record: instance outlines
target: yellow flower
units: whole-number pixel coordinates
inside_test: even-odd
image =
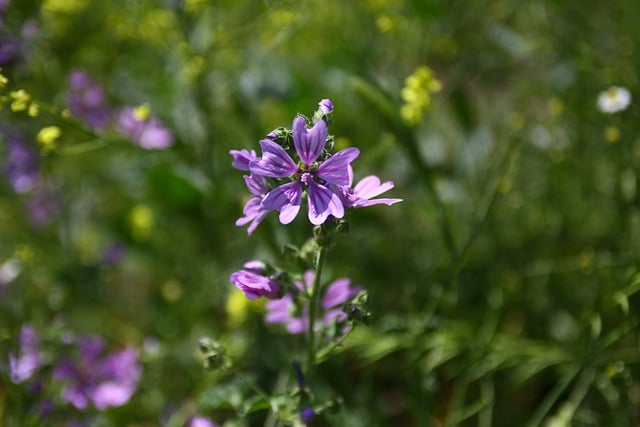
[[[41,129],[38,133],[36,137],[37,142],[39,143],[43,152],[47,153],[51,151],[55,148],[57,141],[61,135],[61,131],[59,127],[55,126],[46,126]]]
[[[133,110],[133,115],[136,120],[142,122],[148,119],[148,118],[150,114],[150,107],[148,103],[144,103]]]
[[[2,74],[2,70],[0,67],[0,89],[1,89],[5,88],[9,81],[7,77]]]
[[[153,211],[148,207],[144,205],[136,205],[131,211],[129,215],[129,222],[131,227],[131,231],[134,238],[139,241],[146,240],[149,236],[154,225],[155,219]]]
[[[604,133],[605,139],[610,143],[614,143],[618,142],[621,136],[621,134],[619,130],[616,126],[609,126],[605,129]]]
[[[23,89],[21,89],[16,91],[12,91],[9,95],[12,100],[11,107],[10,105],[11,110],[15,112],[27,110],[29,106],[31,100],[31,96]]]
[[[422,111],[430,108],[432,101],[432,94],[441,90],[443,85],[436,79],[432,70],[426,66],[420,66],[410,75],[405,80],[405,84],[400,93],[401,97],[404,102],[401,108],[400,113],[403,120],[407,125],[417,125],[420,121],[422,117]]]

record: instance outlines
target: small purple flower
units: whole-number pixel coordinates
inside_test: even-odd
[[[229,154],[233,157],[232,166],[237,169],[245,171],[249,171],[250,170],[249,166],[250,162],[258,159],[254,150],[248,151],[250,150],[243,149],[241,150],[230,150]]]
[[[343,203],[345,207],[365,207],[380,204],[384,204],[390,206],[403,200],[396,198],[388,198],[372,199],[375,197],[393,188],[395,183],[389,181],[382,183],[377,176],[372,175],[366,177],[361,180],[351,189],[351,176],[349,185],[340,188],[340,192]]]
[[[0,34],[0,67],[7,66],[15,61],[19,58],[22,47],[21,40],[13,36]],[[0,25],[2,22],[2,18],[0,15]]]
[[[123,243],[115,241],[110,243],[103,253],[101,261],[103,265],[108,266],[113,266],[117,264],[124,258],[125,254],[125,247]]]
[[[243,212],[244,216],[238,219],[235,223],[236,226],[242,226],[251,223],[246,231],[249,236],[257,227],[261,221],[265,218],[269,211],[262,209],[261,204],[262,201],[269,190],[268,186],[264,177],[253,174],[249,176],[243,176],[248,189],[252,195],[243,208]]]
[[[209,418],[197,415],[191,418],[186,425],[186,427],[220,427],[215,423],[211,420]]]
[[[259,261],[251,261],[244,264],[244,269],[230,274],[230,281],[238,288],[243,291],[246,297],[250,299],[257,299],[263,296],[272,299],[278,297],[281,289],[281,285],[277,281],[266,275],[266,268],[265,264]]]
[[[165,127],[160,121],[153,117],[149,117],[142,119],[136,116],[134,109],[130,107],[126,107],[120,111],[117,117],[117,128],[120,133],[145,149],[166,149],[173,145],[174,141],[174,137],[170,130]]]
[[[308,317],[308,307],[307,300],[297,301],[296,294],[289,292],[280,299],[267,302],[266,306],[267,312],[265,318],[266,323],[284,324],[288,332],[292,334],[299,334],[309,330]],[[322,296],[321,305],[323,312],[317,328],[325,327],[334,322],[344,322],[347,318],[347,314],[341,309],[341,305],[355,297],[362,290],[361,286],[351,287],[351,281],[345,277],[335,281],[327,286]],[[311,288],[315,279],[315,273],[309,269],[304,275],[304,280],[293,282],[297,289],[305,293]]]
[[[37,187],[30,193],[28,200],[25,201],[25,206],[30,220],[33,226],[37,228],[43,227],[52,222],[59,213],[61,208],[61,201],[55,189],[51,183],[46,181],[41,181]]]
[[[314,410],[310,407],[306,407],[302,409],[301,413],[301,417],[304,422],[308,422],[312,421],[315,415],[315,414]]]
[[[138,362],[138,351],[131,347],[109,354],[104,355],[104,341],[98,337],[81,337],[77,342],[79,353],[78,360],[66,358],[57,363],[53,370],[53,378],[65,383],[62,394],[62,399],[83,411],[91,404],[97,409],[101,411],[111,407],[121,406],[128,402],[135,391],[143,369]]]
[[[38,155],[36,151],[28,146],[19,138],[12,138],[8,143],[7,159],[5,171],[9,181],[14,191],[19,194],[24,194],[35,188],[41,178],[39,167]]]
[[[107,106],[103,87],[96,82],[83,70],[75,70],[69,75],[68,80],[71,89],[66,94],[67,103],[72,115],[83,121],[90,129],[97,131],[104,131],[110,124],[112,120],[112,110]]]
[[[321,119],[311,129],[307,129],[305,119],[299,116],[294,119],[292,128],[294,145],[301,163],[296,164],[282,146],[269,139],[264,139],[260,141],[263,154],[261,159],[249,162],[251,173],[272,178],[293,178],[293,181],[281,185],[271,190],[262,201],[261,206],[262,210],[274,210],[279,212],[279,219],[282,224],[288,224],[294,220],[300,209],[303,190],[306,188],[308,195],[308,216],[311,223],[317,225],[324,223],[331,214],[338,219],[344,217],[344,208],[341,200],[327,185],[345,186],[349,184],[350,163],[358,157],[359,149],[351,147],[340,151],[320,162],[317,161],[325,146],[328,133],[326,123]]]
[[[322,99],[319,103],[318,105],[323,114],[328,114],[332,112],[334,108],[334,106],[331,100],[329,99]]]
[[[35,372],[39,369],[42,363],[40,351],[40,339],[35,329],[30,325],[26,324],[21,327],[19,338],[19,350],[17,354],[13,352],[9,352],[9,374],[12,382],[16,384],[26,381],[32,377]]]

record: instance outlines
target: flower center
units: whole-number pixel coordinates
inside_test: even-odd
[[[308,172],[304,172],[301,176],[300,179],[303,183],[307,184],[314,179],[312,174]]]

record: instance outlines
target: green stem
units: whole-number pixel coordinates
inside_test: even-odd
[[[307,344],[307,370],[310,370],[315,361],[315,323],[320,293],[321,274],[326,255],[326,242],[319,243],[319,245],[315,260],[315,277],[310,292],[309,315],[309,324]]]

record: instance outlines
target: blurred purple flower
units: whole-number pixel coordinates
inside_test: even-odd
[[[191,418],[186,425],[186,427],[218,427],[220,426],[209,419],[209,418],[197,415]]]
[[[79,355],[77,359],[65,358],[58,362],[53,369],[53,378],[65,383],[62,393],[62,399],[81,410],[85,409],[91,404],[101,411],[111,407],[121,406],[127,403],[136,389],[143,369],[138,362],[138,351],[131,347],[110,354],[104,355],[104,341],[99,337],[82,337],[77,340]]]
[[[308,216],[311,223],[317,225],[324,223],[330,215],[341,219],[344,214],[344,207],[339,197],[325,185],[328,184],[343,186],[349,184],[350,163],[358,157],[359,149],[351,147],[340,151],[318,163],[318,159],[324,149],[328,132],[326,124],[323,120],[318,121],[311,129],[307,129],[305,119],[299,116],[294,119],[292,127],[294,146],[300,160],[298,165],[281,146],[270,139],[261,139],[262,159],[251,161],[250,169],[253,174],[274,178],[293,178],[293,181],[280,185],[269,192],[261,203],[261,210],[275,210],[280,213],[279,217],[281,224],[288,224],[294,220],[300,210],[303,188],[308,190]]]
[[[41,176],[38,168],[39,164],[37,152],[26,144],[19,138],[13,138],[8,141],[7,159],[5,167],[5,171],[8,179],[13,189],[16,193],[23,194],[33,189],[41,179]]]
[[[6,66],[18,59],[22,46],[21,40],[13,36],[9,35],[0,34],[0,67]],[[2,16],[0,16],[0,25],[2,22]]]
[[[37,35],[39,31],[39,27],[37,21],[33,19],[31,19],[24,22],[21,28],[21,35],[24,40],[33,40]]]
[[[149,117],[143,119],[137,116],[134,109],[130,107],[126,107],[120,111],[117,117],[117,128],[120,133],[145,149],[166,149],[173,145],[174,141],[174,137],[170,130],[163,126],[161,122],[155,118]]]
[[[246,297],[250,299],[257,299],[263,296],[267,298],[277,298],[281,289],[281,285],[277,281],[266,275],[266,266],[261,261],[251,261],[244,264],[244,269],[230,274],[230,281],[238,288],[243,291]]]
[[[266,323],[284,324],[288,332],[292,334],[299,334],[308,330],[308,302],[305,298],[301,304],[294,293],[289,292],[280,299],[267,302],[266,307],[267,312],[265,318]],[[323,312],[318,323],[319,328],[327,326],[334,322],[338,323],[347,320],[347,315],[340,306],[353,298],[361,291],[362,287],[351,287],[351,281],[345,277],[335,281],[327,286],[322,296],[321,305]],[[309,291],[315,279],[315,273],[309,269],[304,275],[304,281],[294,281],[296,288],[305,293]]]
[[[72,115],[83,121],[90,129],[97,131],[104,131],[110,125],[112,118],[112,114],[111,109],[107,106],[105,94],[102,86],[95,81],[83,70],[75,70],[69,75],[68,80],[70,87],[66,97],[68,105]]]
[[[352,176],[350,173],[349,185],[338,188],[343,203],[345,207],[365,207],[380,204],[384,204],[390,206],[403,200],[396,198],[388,198],[372,199],[375,197],[393,188],[395,184],[391,181],[382,183],[379,177],[373,175],[365,177],[361,180],[351,189]]]
[[[109,244],[105,250],[102,255],[102,264],[109,266],[113,266],[120,262],[124,258],[125,250],[125,246],[120,242],[115,241]]]
[[[13,352],[9,352],[9,374],[12,382],[17,384],[26,381],[32,377],[35,372],[39,369],[42,363],[40,351],[40,339],[35,329],[30,324],[26,324],[21,327],[19,338],[19,350],[17,354]]]
[[[59,213],[61,208],[61,202],[59,197],[52,185],[45,181],[40,181],[38,185],[33,189],[25,203],[29,218],[34,227],[43,227],[50,223]]]

